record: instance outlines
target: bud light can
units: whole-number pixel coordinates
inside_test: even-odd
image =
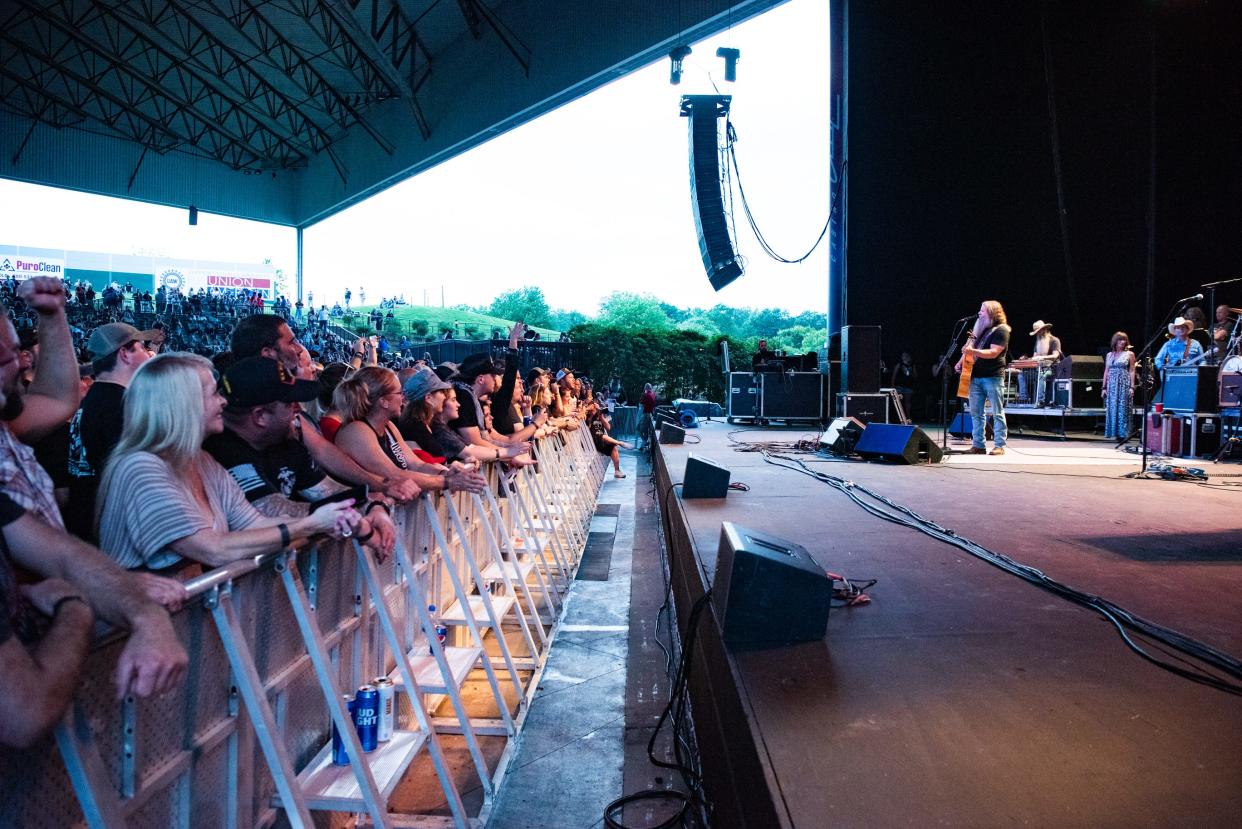
[[[377,690],[379,702],[378,715],[378,729],[377,738],[381,743],[391,740],[394,731],[395,713],[395,689],[393,681],[386,676],[374,678],[373,683]]]
[[[341,766],[345,766],[349,765],[349,759],[339,732],[333,720],[332,727],[332,761],[334,765]],[[343,695],[343,704],[352,722],[354,706],[354,699],[352,695],[348,694]]]
[[[360,687],[357,692],[354,702],[353,719],[362,748],[363,752],[370,752],[376,749],[378,741],[379,696],[377,689],[372,685],[368,684]]]

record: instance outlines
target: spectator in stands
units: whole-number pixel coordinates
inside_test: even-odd
[[[101,326],[93,331],[88,345],[96,378],[70,423],[69,463],[71,468],[71,507],[68,520],[69,529],[81,538],[93,540],[93,520],[98,479],[123,430],[123,399],[125,391],[138,368],[153,356],[145,344],[162,339],[162,332],[155,330],[140,331],[129,325],[117,322]]]
[[[317,318],[319,328],[321,332],[326,332],[328,327],[330,316],[326,305],[321,305]]]
[[[621,470],[619,459],[619,449],[624,448],[628,449],[632,448],[628,443],[617,440],[610,435],[611,421],[606,410],[598,410],[592,414],[589,424],[593,442],[598,453],[611,459],[614,467],[614,477],[619,479],[627,477]]]
[[[406,445],[395,423],[405,400],[395,372],[383,367],[367,366],[340,384],[335,392],[334,405],[346,418],[337,435],[336,444],[361,466],[376,475],[404,477],[414,481],[423,490],[481,491],[486,480],[471,469],[426,463],[415,456]]]
[[[198,355],[174,352],[153,357],[136,372],[125,396],[125,424],[123,434],[105,468],[99,488],[98,528],[102,548],[124,567],[154,570],[181,570],[194,561],[215,566],[246,557],[279,551],[295,541],[324,533],[351,535],[358,531],[361,517],[350,500],[329,504],[314,513],[286,522],[263,516],[250,505],[242,491],[220,464],[200,448],[206,438],[223,430],[224,399],[219,393],[216,375],[209,361]]]
[[[226,401],[223,432],[208,437],[203,448],[227,470],[257,510],[265,516],[302,517],[310,512],[310,503],[342,492],[350,488],[325,475],[301,442],[293,437],[293,425],[300,403],[312,400],[319,394],[319,383],[292,378],[276,361],[263,357],[249,357],[234,364],[224,376],[222,387]],[[358,509],[364,515],[358,540],[365,543],[374,535],[373,547],[384,552],[391,551],[396,531],[388,515],[390,508],[382,499],[372,499]]]

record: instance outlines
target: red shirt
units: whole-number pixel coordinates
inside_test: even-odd
[[[641,400],[641,405],[644,412],[649,415],[653,413],[656,406],[657,400],[654,391],[647,390],[643,394]]]

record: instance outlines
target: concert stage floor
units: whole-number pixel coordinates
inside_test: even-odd
[[[1242,699],[1183,679],[1148,663],[1127,648],[1114,628],[1099,616],[920,532],[871,516],[842,493],[806,475],[767,464],[758,452],[736,452],[730,433],[740,442],[789,441],[810,436],[801,430],[747,430],[710,422],[695,431],[702,443],[657,447],[658,494],[681,479],[687,454],[702,455],[730,468],[733,479],[751,487],[721,500],[669,501],[669,545],[683,635],[687,611],[713,579],[721,521],[728,520],[803,544],[824,568],[857,580],[875,578],[871,605],[832,611],[824,641],[758,650],[725,650],[713,614],[703,616],[691,678],[696,734],[717,813],[716,826],[1035,826],[1106,827],[1235,825],[1242,806]],[[1214,478],[1207,484],[1122,478],[1138,468],[1138,458],[1100,442],[1018,440],[1004,457],[955,455],[941,465],[916,467],[836,461],[803,455],[814,468],[864,485],[975,542],[1235,656],[1242,652],[1242,488],[1242,465],[1199,462]]]

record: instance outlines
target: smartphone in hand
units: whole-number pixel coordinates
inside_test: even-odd
[[[327,504],[353,499],[355,507],[362,507],[368,499],[369,491],[368,486],[364,484],[347,489],[310,503],[310,510],[311,514]]]

